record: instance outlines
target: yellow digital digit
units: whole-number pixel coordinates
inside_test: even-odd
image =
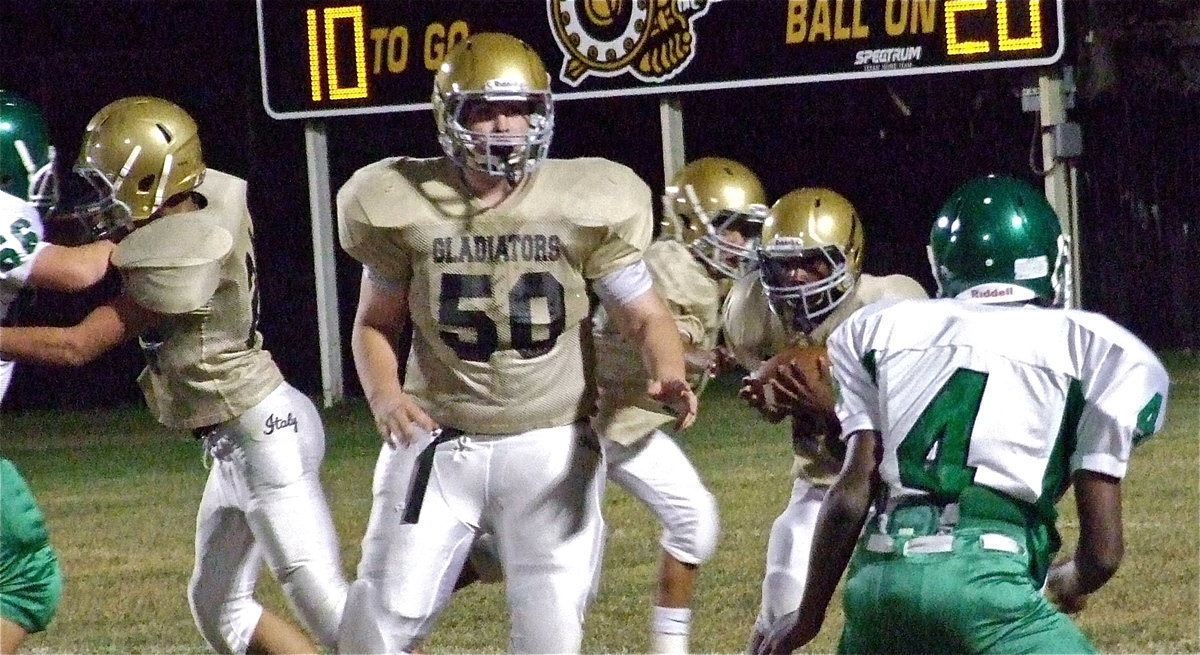
[[[321,81],[319,43],[317,25],[316,10],[309,8],[306,12],[307,43],[308,47],[308,57],[311,97],[314,102],[321,101],[323,97]]]
[[[364,98],[368,97],[366,50],[363,10],[361,4],[341,7],[326,8],[323,13],[325,34],[326,64],[329,95],[330,100],[343,99]],[[340,85],[337,69],[337,47],[335,29],[336,20],[352,20],[353,48],[357,82],[355,86],[344,87]]]
[[[979,41],[959,41],[956,13],[962,12],[987,10],[987,0],[947,0],[944,6],[945,32],[947,55],[963,55],[990,52],[990,44],[987,40]]]
[[[1041,49],[1043,43],[1042,34],[1041,5],[1040,0],[1029,0],[1030,36],[1019,38],[1010,38],[1008,4],[1008,0],[998,0],[997,7],[998,46],[1000,51],[1012,51]]]

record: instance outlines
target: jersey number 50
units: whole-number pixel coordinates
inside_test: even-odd
[[[463,300],[477,300],[484,304],[490,303],[492,298],[492,278],[488,275],[447,273],[442,276],[438,320],[443,329],[439,333],[444,343],[464,361],[485,362],[500,348],[499,331],[496,324],[483,309],[463,309]],[[565,329],[565,303],[563,286],[549,272],[528,272],[521,275],[507,294],[510,343],[509,348],[518,351],[523,358],[531,358],[547,353]],[[533,313],[534,303],[539,299],[544,301],[548,322],[534,321]],[[472,340],[464,339],[464,334],[476,337]]]

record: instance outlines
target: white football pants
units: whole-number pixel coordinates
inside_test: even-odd
[[[607,439],[603,441],[608,478],[624,488],[649,508],[665,529],[660,542],[665,551],[680,562],[699,565],[711,557],[717,542],[719,523],[715,498],[704,485],[694,467],[674,439],[659,429],[628,447]]]
[[[802,597],[808,572],[810,551],[820,506],[828,490],[827,486],[814,486],[807,478],[795,478],[789,503],[785,509],[774,521],[768,540],[765,573],[762,585],[762,603],[754,628],[761,634],[767,634],[777,618],[798,608]]]
[[[281,585],[294,613],[320,644],[333,649],[348,587],[341,566],[337,537],[319,478],[319,468],[324,457],[325,437],[321,419],[311,400],[285,382],[244,415],[218,426],[203,438],[213,461],[198,511],[195,544],[195,563],[187,594],[195,623],[209,646],[219,653],[245,654],[263,608],[252,596],[264,558]]]
[[[396,449],[383,445],[375,470],[373,503],[356,580],[351,586],[341,630],[340,653],[401,653],[415,648],[429,634],[448,601],[473,541],[482,531],[493,533],[503,569],[511,621],[510,651],[520,653],[574,653],[580,650],[583,620],[602,561],[603,529],[601,502],[604,480],[603,459],[596,438],[585,422],[513,435],[474,435],[445,432],[439,444],[430,436]]]

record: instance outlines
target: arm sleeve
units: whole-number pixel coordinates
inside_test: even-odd
[[[862,430],[882,430],[879,414],[879,393],[874,365],[874,352],[866,349],[866,325],[861,312],[853,315],[832,333],[826,344],[837,389],[836,413],[841,423],[843,439],[851,433]]]
[[[600,278],[593,283],[593,289],[602,302],[606,303],[624,304],[650,290],[652,286],[652,280],[644,261],[637,260],[623,268],[608,274]]]
[[[373,225],[367,208],[360,198],[357,181],[353,178],[339,189],[337,196],[337,211],[340,244],[345,251],[369,270],[373,280],[380,281],[384,287],[394,287],[407,284],[411,278],[411,261],[401,241],[402,234],[399,229],[385,229]]]
[[[1097,339],[1086,352],[1087,361],[1084,384],[1085,405],[1080,417],[1077,446],[1071,462],[1072,470],[1085,469],[1119,478],[1124,477],[1133,447],[1162,429],[1166,415],[1169,381],[1167,372],[1153,352],[1130,335],[1121,334],[1119,340]]]
[[[625,267],[641,259],[650,242],[653,230],[654,221],[649,187],[632,171],[624,167],[618,167],[625,173],[606,182],[612,189],[613,201],[607,209],[616,213],[613,219],[607,223],[600,243],[587,258],[583,269],[585,276],[591,279],[598,279]]]

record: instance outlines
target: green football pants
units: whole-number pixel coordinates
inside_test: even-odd
[[[1075,624],[1042,596],[1029,573],[1029,559],[1020,530],[985,528],[957,529],[953,534],[953,548],[944,552],[904,552],[904,538],[895,539],[892,552],[874,552],[868,549],[866,535],[860,543],[850,569],[843,597],[846,619],[838,652],[849,654],[876,653],[1092,653],[1097,652]],[[1012,552],[996,548],[996,541],[1015,546]],[[987,533],[998,537],[980,538]]]

